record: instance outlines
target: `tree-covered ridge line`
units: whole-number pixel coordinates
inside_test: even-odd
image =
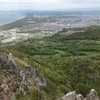
[[[100,97],[100,51],[100,27],[98,26],[93,26],[85,29],[85,32],[77,32],[73,34],[67,36],[65,33],[65,35],[60,33],[54,34],[53,36],[47,37],[40,39],[31,39],[27,41],[20,42],[15,45],[1,48],[2,50],[3,51],[8,53],[11,52],[17,59],[17,63],[21,64],[22,62],[20,61],[22,61],[33,67],[38,69],[42,71],[43,72],[47,82],[47,87],[43,89],[49,99],[47,100],[54,100],[70,91],[74,91],[74,90],[79,93],[83,94],[83,96],[87,96],[86,95],[92,88],[96,89]]]

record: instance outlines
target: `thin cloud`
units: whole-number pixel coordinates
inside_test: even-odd
[[[0,10],[11,10],[24,9],[39,10],[48,10],[63,9],[70,9],[85,8],[92,8],[90,7],[95,8],[93,7],[97,8],[96,7],[98,8],[100,5],[100,0],[0,0]]]

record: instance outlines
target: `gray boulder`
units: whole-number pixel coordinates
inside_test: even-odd
[[[82,98],[84,97],[80,94],[76,94],[75,90],[74,92],[70,92],[68,93],[64,96],[56,100],[99,100],[99,99],[98,95],[95,89],[92,89],[89,94],[88,94],[86,98]]]
[[[83,96],[80,94],[77,95],[75,91],[74,92],[70,92],[68,93],[64,96],[56,100],[83,100]]]
[[[95,89],[92,89],[88,95],[87,94],[86,100],[99,100],[98,94],[97,93]]]

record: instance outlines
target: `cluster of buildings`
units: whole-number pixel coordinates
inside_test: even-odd
[[[51,31],[55,31],[60,30],[65,27],[68,28],[74,28],[85,27],[93,25],[100,25],[100,14],[96,14],[92,13],[94,14],[71,14],[55,15],[34,15],[30,17],[32,18],[27,19],[27,24],[22,27],[21,29],[23,30],[30,31],[34,31],[38,30],[43,31],[49,31],[47,30]]]
[[[0,34],[0,43],[3,44],[9,43],[13,42],[13,43],[18,41],[20,40],[32,38],[38,38],[46,36],[49,36],[56,33],[58,31],[63,29],[64,28],[74,28],[85,27],[93,25],[100,25],[100,14],[96,14],[92,13],[94,14],[67,14],[55,15],[57,14],[51,15],[33,15],[27,16],[27,19],[25,21],[26,24],[22,25],[20,28],[16,28],[8,30],[2,31],[1,29]]]

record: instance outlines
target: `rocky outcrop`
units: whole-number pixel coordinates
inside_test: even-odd
[[[56,100],[83,100],[83,96],[80,94],[76,94],[75,90],[74,92],[70,92],[68,93],[64,96]]]
[[[4,53],[0,52],[0,100],[14,100],[15,96],[15,95],[17,92],[21,92],[24,96],[25,95],[29,94],[29,90],[33,87],[35,87],[33,86],[37,87],[37,89],[41,91],[44,86],[46,86],[46,83],[43,75],[39,70],[32,68],[29,66],[23,68],[22,66],[22,68],[17,66],[17,65],[13,59],[13,57],[11,53],[8,55],[7,55]]]
[[[99,100],[99,98],[95,89],[94,90],[93,88],[87,96],[85,100]]]
[[[33,87],[31,86],[34,85],[40,90],[42,90],[42,87],[46,86],[46,83],[42,73],[38,72],[40,71],[33,68],[27,67],[24,68],[24,69],[20,71],[20,75],[22,78],[22,82],[23,84],[27,84],[28,88],[29,88]]]
[[[0,52],[0,69],[7,70],[5,71],[17,72],[18,70],[18,68],[16,64],[12,58],[12,54],[11,53],[8,55],[7,55],[4,53]]]
[[[88,94],[86,98],[82,98],[84,97],[80,94],[76,94],[75,90],[74,92],[70,92],[68,93],[64,96],[56,100],[99,100],[99,98],[95,89],[92,89],[89,94]]]
[[[76,92],[74,91],[75,92],[70,92],[68,93],[64,96],[57,100],[75,100],[76,96]]]

